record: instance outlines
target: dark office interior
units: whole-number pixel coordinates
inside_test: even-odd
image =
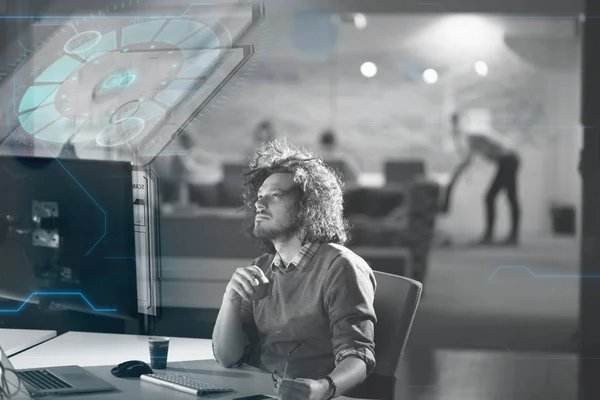
[[[385,382],[387,392],[379,398],[421,400],[591,400],[600,398],[600,280],[600,132],[595,125],[600,123],[600,55],[595,46],[600,40],[600,2],[585,0],[453,0],[431,1],[407,0],[269,0],[245,3],[253,10],[247,25],[226,20],[231,49],[220,55],[224,61],[202,77],[211,94],[196,107],[186,103],[144,144],[149,152],[121,151],[118,146],[88,139],[83,129],[69,139],[54,140],[35,130],[45,122],[30,122],[14,112],[30,83],[24,75],[13,75],[27,59],[34,65],[48,62],[45,43],[60,40],[71,17],[90,15],[89,22],[104,34],[100,16],[124,15],[138,22],[158,15],[189,14],[195,2],[151,0],[0,0],[0,95],[3,119],[0,156],[18,154],[63,159],[131,161],[143,160],[154,176],[156,240],[151,245],[160,266],[160,307],[155,315],[117,316],[66,307],[46,307],[43,301],[26,305],[17,312],[0,312],[0,329],[52,329],[59,335],[72,331],[211,339],[225,285],[236,268],[261,255],[256,243],[245,235],[240,195],[241,175],[250,155],[265,141],[279,137],[315,152],[341,173],[345,185],[344,214],[352,227],[349,248],[365,259],[372,269],[422,282],[423,290],[398,371]],[[515,176],[520,210],[518,243],[477,243],[485,229],[486,204],[495,204],[495,239],[503,240],[515,219],[503,190],[491,201],[488,190],[496,174],[494,165],[478,158],[454,181],[463,153],[450,116],[459,112],[459,132],[494,132],[518,154],[519,165]],[[92,240],[85,248],[114,265],[131,266],[134,258],[124,246],[118,255]],[[24,299],[1,297],[7,288],[0,285],[0,310],[17,309]],[[89,207],[99,219],[104,211],[85,198],[73,207]],[[12,259],[0,231],[0,262]],[[24,131],[27,144],[18,147],[13,132]],[[126,290],[124,286],[106,284],[106,291]],[[335,135],[333,144],[322,141],[327,131]],[[104,185],[90,178],[87,185]],[[26,298],[29,288],[18,288]],[[126,212],[123,219],[139,218]]]

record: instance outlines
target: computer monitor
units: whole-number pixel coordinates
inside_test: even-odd
[[[4,232],[0,236],[0,298],[13,300],[0,302],[0,315],[19,312],[35,303],[45,308],[74,310],[116,317],[134,319],[138,317],[132,176],[132,166],[130,162],[0,156],[0,218]]]

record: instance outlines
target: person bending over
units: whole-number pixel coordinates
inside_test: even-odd
[[[493,239],[495,220],[495,201],[498,194],[501,190],[505,190],[511,213],[511,230],[508,236],[501,244],[510,245],[517,245],[519,240],[520,210],[517,181],[520,162],[520,158],[516,151],[506,143],[497,135],[490,133],[478,133],[464,132],[467,148],[467,154],[453,175],[448,191],[448,199],[451,194],[452,188],[466,167],[470,165],[474,155],[478,155],[497,166],[497,170],[485,197],[485,207],[486,227],[483,235],[478,244],[491,244]],[[457,138],[461,135],[459,114],[452,114],[452,125],[453,135]]]
[[[342,394],[366,379],[375,366],[374,347],[374,329],[376,318],[373,304],[376,282],[372,269],[363,259],[344,246],[348,238],[348,226],[343,217],[342,182],[323,161],[307,151],[299,149],[275,139],[257,151],[245,176],[243,199],[252,219],[249,230],[267,252],[246,266],[237,269],[226,288],[213,333],[213,352],[218,364],[228,368],[248,363],[271,373],[279,396],[284,399],[326,399]]]

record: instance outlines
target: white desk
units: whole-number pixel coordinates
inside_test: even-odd
[[[114,385],[119,390],[115,392],[68,396],[70,400],[143,400],[191,400],[193,396],[132,378],[126,379],[111,376],[110,369],[120,362],[138,359],[149,363],[147,336],[74,332],[69,332],[11,358],[14,367],[18,369],[24,368],[57,366],[73,364],[83,366],[89,371],[100,378]],[[167,371],[186,375],[204,381],[231,387],[236,392],[210,396],[220,400],[229,400],[244,396],[260,394],[274,395],[273,381],[270,374],[249,366],[244,366],[240,368],[226,369],[218,365],[213,357],[211,339],[171,338],[169,350]]]
[[[37,345],[57,336],[57,331],[43,330],[6,329],[0,329],[0,344],[7,356],[11,356],[17,353]]]
[[[150,363],[147,340],[148,336],[78,332],[68,332],[36,347],[10,358],[16,369],[71,365],[89,366],[108,365],[116,365],[125,361],[134,360],[139,360]],[[167,361],[172,362],[199,360],[214,360],[211,341],[207,339],[177,338],[171,337]]]
[[[234,392],[198,397],[146,382],[133,378],[117,378],[111,375],[111,366],[86,367],[86,370],[116,387],[118,391],[90,394],[68,396],[68,400],[193,400],[198,399],[231,400],[241,397],[260,394],[275,395],[271,375],[253,367],[245,366],[233,369],[226,369],[220,366],[213,360],[200,360],[169,363],[167,372],[180,374],[211,383],[226,386],[235,390]],[[343,396],[336,399],[342,400]]]

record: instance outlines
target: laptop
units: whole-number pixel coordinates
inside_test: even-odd
[[[33,397],[40,397],[53,395],[58,396],[83,393],[90,393],[112,391],[117,390],[114,386],[95,376],[90,373],[83,368],[78,366],[67,366],[44,368],[16,370],[16,372],[8,358],[0,345],[1,362],[4,371],[0,375],[5,380],[8,385],[10,393],[16,393],[14,399],[23,399]],[[19,379],[21,384],[19,390]]]

